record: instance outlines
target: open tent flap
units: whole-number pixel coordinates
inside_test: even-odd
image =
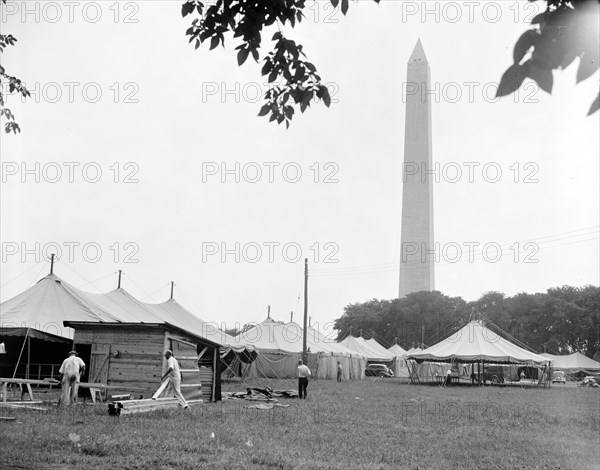
[[[0,340],[4,343],[5,353],[0,358],[0,376],[5,377],[28,378],[58,378],[58,372],[59,366],[72,348],[72,340],[30,328],[0,328]]]

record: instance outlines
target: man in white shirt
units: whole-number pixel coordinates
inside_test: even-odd
[[[170,381],[169,385],[167,389],[167,394],[169,389],[172,390],[175,396],[179,401],[181,405],[184,409],[188,409],[188,404],[181,392],[181,375],[178,362],[174,357],[172,351],[168,350],[165,353],[165,357],[167,360],[167,370],[160,381],[164,381],[168,376]]]
[[[76,403],[81,375],[85,373],[85,364],[76,351],[70,351],[67,359],[64,360],[58,372],[63,375],[61,379],[62,385],[60,403],[64,405],[72,403]]]
[[[303,364],[302,360],[299,360],[297,369],[298,381],[298,388],[299,398],[302,399],[302,398],[306,399],[307,395],[307,391],[308,379],[311,375],[311,371],[307,366]]]

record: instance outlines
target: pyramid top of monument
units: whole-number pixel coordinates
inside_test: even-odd
[[[420,39],[419,38],[409,59],[409,63],[415,62],[416,61],[427,62],[427,58],[423,47]]]

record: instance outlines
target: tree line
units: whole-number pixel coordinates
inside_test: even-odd
[[[343,315],[335,321],[334,327],[338,332],[338,340],[342,340],[349,335],[374,338],[387,348],[396,342],[405,349],[422,344],[430,346],[449,336],[473,319],[484,319],[493,329],[497,327],[507,334],[507,339],[516,340],[537,353],[566,354],[578,351],[590,357],[600,358],[600,287],[590,285],[581,287],[565,286],[548,289],[546,293],[520,293],[510,297],[500,292],[492,291],[483,294],[478,300],[469,302],[459,297],[449,297],[438,291],[425,291],[412,293],[400,299],[384,300],[375,299],[351,304],[345,307]]]

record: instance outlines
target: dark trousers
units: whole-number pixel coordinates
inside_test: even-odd
[[[305,400],[307,396],[307,392],[308,378],[302,377],[298,379],[298,390],[299,398],[304,398]]]
[[[342,371],[338,371],[337,374],[337,382],[341,382],[342,380]]]

